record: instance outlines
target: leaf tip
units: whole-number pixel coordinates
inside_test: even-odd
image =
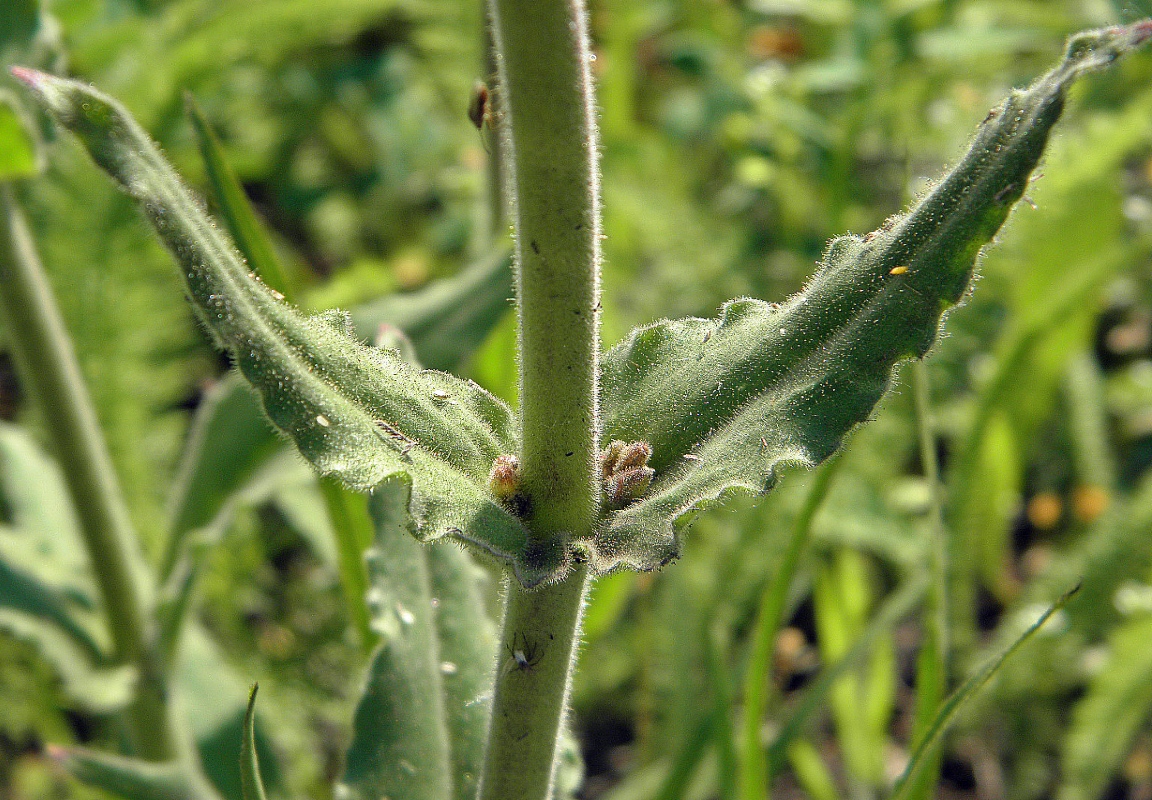
[[[57,765],[62,767],[66,766],[70,756],[70,752],[67,747],[53,743],[48,743],[44,745],[44,755]]]
[[[1069,38],[1065,54],[1064,65],[1072,76],[1106,66],[1124,54],[1142,45],[1152,37],[1152,19],[1144,19],[1125,26],[1117,26],[1081,32]]]
[[[14,66],[10,68],[10,74],[19,81],[34,89],[37,88],[44,74],[36,70],[30,68],[19,66]]]

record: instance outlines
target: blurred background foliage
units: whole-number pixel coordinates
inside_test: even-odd
[[[922,371],[935,436],[921,449],[910,369],[836,463],[815,474],[789,473],[767,499],[738,498],[696,520],[683,560],[661,573],[604,577],[592,593],[572,708],[586,766],[581,798],[735,798],[734,758],[762,599],[776,583],[793,530],[807,545],[787,580],[780,630],[771,629],[764,718],[755,734],[769,750],[775,797],[886,797],[909,758],[923,688],[915,678],[930,606],[935,490],[925,452],[940,466],[952,650],[946,672],[953,687],[1081,579],[1083,591],[1001,671],[944,742],[938,786],[920,796],[1075,800],[1152,797],[1152,56],[1140,55],[1079,86],[1040,177],[983,262],[980,281]],[[632,327],[663,316],[712,315],[724,299],[744,295],[778,301],[803,285],[832,235],[876,229],[956,158],[971,132],[1000,97],[1048,68],[1069,33],[1152,14],[1144,0],[592,0],[605,210],[603,337],[610,346]],[[460,0],[54,0],[39,23],[37,51],[0,47],[4,63],[55,62],[121,99],[201,191],[208,181],[185,113],[184,91],[193,94],[273,237],[295,297],[308,308],[357,307],[452,276],[491,250],[485,142],[465,116],[474,81],[484,78],[481,3]],[[169,493],[194,412],[227,369],[196,328],[168,259],[136,214],[69,140],[52,141],[45,173],[20,187],[149,557],[160,560]],[[218,650],[231,672],[211,675],[206,691],[243,700],[246,681],[259,678],[272,737],[267,766],[280,796],[326,797],[339,770],[366,656],[343,598],[326,510],[314,480],[291,459],[242,484],[196,595],[196,648]],[[43,742],[109,744],[122,735],[108,718],[76,705],[33,646],[0,633],[0,796],[24,799],[95,795],[63,781],[40,753]],[[0,346],[0,411],[4,434],[0,520],[18,524],[15,471],[43,428]],[[515,402],[514,320],[508,312],[473,354],[465,344],[446,364]],[[202,718],[203,747],[232,765],[239,732]],[[218,710],[192,700],[192,717],[211,718]]]

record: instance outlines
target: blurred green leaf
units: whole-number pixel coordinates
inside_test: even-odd
[[[10,97],[7,92],[0,91],[0,181],[7,181],[34,176],[38,171],[37,144],[19,113],[14,98]]]
[[[886,734],[893,709],[896,684],[895,649],[891,634],[885,631],[872,642],[866,663],[840,678],[830,690],[829,702],[850,781],[877,788],[883,783],[884,751],[887,740]],[[866,557],[855,551],[841,550],[816,572],[813,593],[817,635],[824,663],[834,664],[847,657],[856,641],[863,638],[868,628],[875,580]]]
[[[812,715],[828,701],[830,693],[845,674],[865,663],[877,641],[888,634],[899,621],[910,613],[921,603],[928,585],[927,578],[922,576],[908,580],[895,592],[884,600],[866,626],[850,643],[850,647],[841,658],[825,666],[816,680],[806,688],[800,701],[782,725],[768,752],[769,774],[774,775],[780,771],[787,758],[787,751],[793,741],[802,734]]]
[[[818,472],[791,529],[787,548],[776,570],[767,581],[759,599],[753,636],[744,677],[744,704],[741,737],[740,789],[743,800],[757,800],[768,781],[767,765],[761,742],[761,730],[767,702],[766,686],[771,678],[771,658],[780,630],[784,623],[788,597],[798,570],[801,556],[809,542],[812,521],[827,496],[833,478],[843,461],[837,458],[829,461]]]
[[[0,555],[11,568],[25,571],[78,607],[94,609],[96,592],[82,546],[77,519],[59,467],[40,448],[28,432],[9,423],[0,422],[0,503],[8,524],[0,526]]]
[[[59,675],[67,694],[83,708],[104,713],[119,709],[131,699],[136,677],[133,668],[108,666],[106,636],[93,615],[95,592],[81,546],[73,508],[56,464],[42,453],[25,431],[11,425],[0,422],[0,501],[10,521],[0,526],[0,629],[33,644]]]
[[[382,640],[369,668],[368,679],[353,720],[353,736],[341,785],[351,798],[399,797],[408,800],[443,800],[454,795],[454,777],[442,671],[429,570],[423,545],[406,534],[407,485],[389,480],[374,492],[370,507],[377,528],[374,545],[368,556],[372,588],[368,600],[372,613],[373,627]]]
[[[185,625],[181,639],[179,655],[174,669],[175,681],[186,715],[189,731],[194,738],[205,774],[217,791],[229,799],[242,796],[241,762],[238,756],[238,745],[243,735],[249,688],[244,677],[227,661],[219,646],[211,639],[202,625]],[[274,794],[280,788],[281,776],[269,741],[259,722],[254,722],[256,746],[266,783]]]
[[[980,446],[979,463],[973,474],[975,482],[970,492],[965,494],[966,507],[954,506],[952,525],[969,544],[983,584],[1002,602],[1007,602],[1015,592],[1010,565],[1012,522],[1020,508],[1023,476],[1020,472],[1020,456],[1014,433],[1005,416],[998,414],[990,421]]]
[[[358,633],[362,645],[368,653],[373,649],[377,638],[371,627],[370,614],[365,602],[368,586],[368,577],[364,561],[364,553],[371,545],[374,527],[367,508],[367,498],[360,494],[351,492],[330,479],[320,478],[320,487],[331,522],[331,536],[334,541],[336,552],[335,557],[349,615]]]
[[[260,278],[271,288],[289,296],[294,294],[265,229],[253,210],[235,173],[225,158],[222,146],[191,94],[186,97],[187,113],[192,122],[199,149],[204,162],[215,202],[237,248]]]
[[[137,673],[132,666],[111,667],[104,664],[102,659],[94,659],[90,647],[67,626],[51,620],[41,612],[33,616],[17,606],[2,606],[0,610],[0,630],[32,645],[56,673],[67,696],[82,709],[99,714],[114,713],[124,707],[134,699]]]
[[[427,367],[446,370],[459,368],[462,361],[481,345],[500,320],[510,312],[513,292],[510,248],[503,246],[455,276],[432,284],[415,293],[389,295],[352,311],[352,321],[358,336],[369,341],[374,341],[382,324],[400,327],[412,342],[417,360]]]
[[[1061,761],[1063,781],[1056,796],[1059,800],[1089,800],[1100,797],[1132,747],[1134,739],[1152,712],[1152,634],[1152,617],[1141,615],[1117,627],[1109,637],[1107,660],[1090,682],[1087,693],[1073,708],[1071,725],[1065,738]]]
[[[280,442],[261,410],[256,394],[237,375],[229,375],[214,385],[205,395],[194,416],[172,492],[166,546],[162,569],[164,576],[170,574],[182,552],[187,535],[215,523],[236,491],[247,483],[272,454],[280,450]]]
[[[51,747],[48,752],[57,763],[77,780],[112,793],[127,800],[219,800],[219,796],[208,787],[188,774],[181,764],[159,764],[115,756],[79,747]]]
[[[488,613],[484,585],[489,580],[486,574],[473,563],[467,553],[450,543],[445,542],[423,547],[432,595],[447,727],[451,745],[454,797],[458,800],[471,800],[475,797],[487,732],[492,686],[496,661],[497,632],[495,624]],[[579,756],[577,748],[576,761],[579,772]]]
[[[16,612],[53,624],[72,639],[73,645],[77,647],[90,662],[101,663],[106,655],[86,627],[77,620],[64,595],[39,581],[32,575],[16,568],[0,557],[0,610]]]
[[[32,38],[38,25],[41,8],[40,0],[9,0],[5,7],[5,13],[0,16],[0,50],[15,44],[21,44]]]

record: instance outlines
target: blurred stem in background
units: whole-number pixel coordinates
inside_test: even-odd
[[[140,757],[160,762],[188,755],[171,720],[167,683],[152,621],[154,599],[123,496],[69,338],[12,187],[0,184],[0,286],[0,309],[22,384],[30,389],[38,405],[77,512],[89,562],[99,588],[116,663],[130,665],[138,671],[136,695],[127,712],[132,743]]]

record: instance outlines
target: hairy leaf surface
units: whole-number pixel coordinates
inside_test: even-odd
[[[389,481],[373,494],[370,509],[376,526],[375,543],[368,555],[372,587],[368,600],[372,613],[372,625],[382,639],[368,671],[367,681],[353,720],[353,738],[346,757],[347,765],[341,786],[350,798],[404,797],[413,800],[444,800],[452,795],[451,742],[445,712],[438,632],[435,623],[429,572],[423,546],[404,535],[405,486]]]
[[[225,234],[220,231],[145,134],[117,102],[83,84],[25,70],[16,71],[63,125],[75,133],[97,163],[134,197],[183,269],[188,294],[199,317],[261,395],[265,413],[317,469],[363,491],[374,487],[397,474],[412,483],[410,512],[415,534],[426,539],[452,534],[514,564],[522,581],[535,584],[556,572],[562,553],[552,562],[528,553],[528,535],[517,519],[488,496],[486,479],[494,458],[517,450],[514,420],[506,405],[474,384],[443,373],[415,369],[392,351],[364,346],[353,337],[347,317],[337,311],[305,318],[252,275]]]
[[[645,497],[609,517],[589,547],[589,556],[600,571],[626,566],[648,570],[674,558],[679,552],[678,533],[694,512],[732,490],[767,491],[780,464],[817,465],[835,451],[851,428],[865,421],[887,389],[896,363],[924,355],[934,342],[945,310],[962,300],[981,249],[995,235],[1024,191],[1063,109],[1067,88],[1080,74],[1103,67],[1152,35],[1148,22],[1127,27],[1088,32],[1072,38],[1062,63],[1027,89],[1014,92],[986,118],[959,164],[907,214],[896,217],[868,236],[845,236],[830,242],[821,267],[804,291],[779,306],[745,298],[725,304],[718,319],[663,321],[638,330],[604,356],[602,369],[604,440],[649,441],[656,477]]]

